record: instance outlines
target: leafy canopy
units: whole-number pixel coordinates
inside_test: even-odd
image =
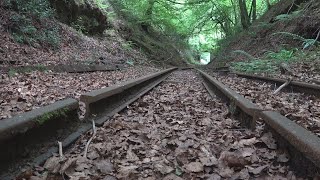
[[[147,24],[157,30],[169,35],[173,35],[185,38],[194,49],[200,52],[209,51],[215,48],[217,40],[233,35],[241,29],[243,24],[242,20],[243,13],[240,7],[240,3],[244,3],[247,10],[246,12],[249,17],[248,23],[250,23],[265,12],[269,6],[278,0],[121,0],[117,2],[123,6],[123,13],[129,14],[141,23]]]

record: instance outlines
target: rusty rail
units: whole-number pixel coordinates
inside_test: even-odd
[[[80,99],[86,103],[87,121],[80,121],[77,112],[79,109],[79,101],[70,99],[53,104],[46,107],[31,111],[17,116],[10,119],[0,121],[0,141],[1,147],[7,147],[0,150],[1,154],[0,158],[1,162],[7,162],[0,165],[0,179],[13,179],[20,165],[26,165],[25,161],[31,164],[41,164],[54,153],[58,152],[58,146],[51,146],[53,141],[62,140],[63,148],[67,148],[79,138],[84,133],[92,128],[90,120],[95,120],[97,126],[101,125],[107,120],[156,86],[168,77],[176,68],[171,68],[145,76],[109,87],[83,94]],[[76,124],[63,138],[59,138],[56,133],[59,129],[62,130],[69,128],[70,124],[54,127],[52,124],[62,119],[73,119]],[[23,149],[12,154],[11,150],[15,150],[18,146],[24,148],[25,143],[31,145],[36,152],[29,157],[22,159],[16,158],[21,156],[25,153]],[[46,142],[51,143],[49,147],[46,147],[47,152],[43,153],[38,151],[38,145]],[[34,134],[35,128],[41,128],[36,133],[36,137]],[[49,134],[48,129],[55,131]],[[10,166],[14,171],[8,171]],[[14,140],[18,135],[19,141]],[[23,164],[15,164],[20,162]],[[12,168],[12,166],[17,167],[18,168]]]
[[[240,120],[241,124],[253,129],[257,119],[262,119],[266,124],[266,130],[271,131],[276,138],[280,147],[287,149],[291,157],[290,164],[293,169],[300,175],[306,177],[311,177],[320,173],[320,138],[311,132],[302,127],[293,121],[283,116],[277,112],[260,110],[257,106],[214,78],[206,73],[198,70],[203,78],[205,86],[210,93],[214,92],[224,100],[232,111],[234,109],[238,110],[238,114],[233,114]]]
[[[289,85],[285,88],[287,89],[303,93],[305,93],[317,96],[318,97],[320,97],[320,85],[312,84],[303,82],[295,81],[291,81]],[[262,76],[254,75],[239,73],[235,73],[237,76],[255,80],[260,80],[269,82],[277,84],[279,86],[285,83],[288,80],[278,78],[266,77]]]

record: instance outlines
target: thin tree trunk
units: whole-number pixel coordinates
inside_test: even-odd
[[[266,0],[267,8],[267,10],[270,10],[271,6],[270,0]]]
[[[141,26],[144,31],[149,32],[149,27],[151,26],[152,18],[153,11],[154,5],[156,1],[154,0],[148,0],[148,5],[147,9],[145,13],[145,22],[142,23]]]
[[[246,4],[246,0],[239,0],[239,2],[240,14],[242,27],[245,29],[249,29],[248,28],[250,25],[250,19],[247,8]]]
[[[256,0],[252,0],[252,21],[255,21],[257,18],[257,5]]]

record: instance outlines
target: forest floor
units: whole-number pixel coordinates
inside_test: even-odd
[[[102,127],[98,128],[87,154],[87,158],[83,158],[84,148],[88,140],[92,136],[92,132],[88,132],[79,139],[76,144],[65,153],[63,158],[55,156],[47,160],[43,167],[37,167],[32,171],[33,179],[64,179],[61,175],[73,179],[144,179],[159,179],[174,180],[199,178],[204,179],[221,179],[225,178],[238,179],[260,178],[265,179],[296,179],[294,173],[289,170],[287,164],[289,158],[287,154],[276,146],[275,141],[270,133],[261,132],[262,127],[254,131],[240,129],[236,120],[228,117],[228,108],[216,98],[212,99],[206,91],[197,75],[191,71],[177,71],[169,79],[130,106],[124,111],[116,115]]]

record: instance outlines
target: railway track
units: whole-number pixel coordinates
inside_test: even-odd
[[[290,120],[273,111],[267,111],[248,100],[223,84],[216,79],[201,71],[190,70],[176,71],[169,75],[174,69],[164,71],[116,86],[84,94],[81,99],[86,105],[87,120],[93,120],[96,124],[94,133],[90,130],[93,126],[89,123],[80,123],[72,134],[64,137],[63,146],[63,157],[58,156],[58,145],[53,146],[47,153],[30,154],[29,161],[33,159],[30,167],[20,173],[19,178],[61,179],[65,178],[110,179],[191,179],[195,178],[206,179],[247,179],[251,178],[272,179],[278,179],[282,178],[293,179],[297,177],[310,178],[319,176],[320,141],[318,137]],[[18,166],[12,166],[12,170],[2,174],[2,178],[11,178],[17,175]],[[92,140],[87,151],[86,146],[92,136]],[[7,139],[13,140],[14,136]]]

